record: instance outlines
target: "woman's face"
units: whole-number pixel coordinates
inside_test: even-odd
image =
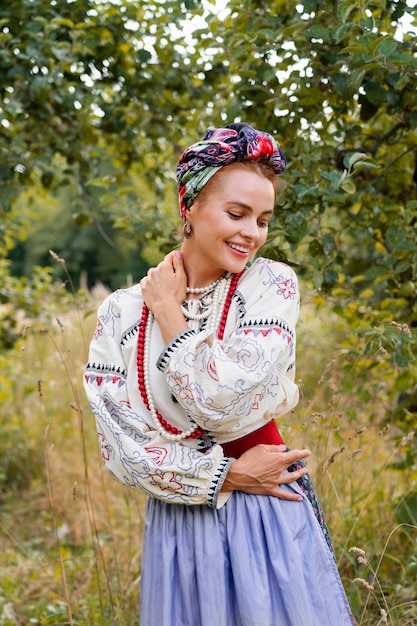
[[[193,267],[201,278],[216,278],[226,271],[237,273],[241,271],[266,241],[269,221],[273,214],[275,195],[273,183],[255,170],[236,164],[224,168],[210,180],[206,189],[196,199],[188,211],[188,221],[192,224],[193,233],[191,238],[184,240],[183,251],[188,257],[188,267]]]

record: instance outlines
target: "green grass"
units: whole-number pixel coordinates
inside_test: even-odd
[[[138,607],[144,496],[117,484],[103,469],[92,415],[83,394],[81,378],[96,315],[78,308],[64,314],[47,329],[34,326],[25,332],[14,350],[0,357],[0,422],[2,437],[0,444],[0,625],[104,625],[133,626],[140,623]],[[410,495],[417,491],[416,469],[410,462],[395,470],[392,465],[407,458],[407,450],[416,443],[404,440],[396,425],[386,426],[391,400],[389,363],[378,356],[372,360],[365,349],[352,359],[347,330],[337,318],[306,303],[300,320],[297,377],[304,395],[297,410],[282,419],[281,430],[291,447],[309,446],[313,451],[310,467],[334,541],[341,576],[360,626],[408,626],[417,623],[417,550],[416,501]],[[95,302],[89,304],[90,312],[97,307]]]

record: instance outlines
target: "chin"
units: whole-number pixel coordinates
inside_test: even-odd
[[[248,263],[252,262],[256,254],[252,254],[243,258],[238,258],[234,256],[227,255],[227,257],[222,259],[221,261],[223,268],[223,272],[229,272],[233,274],[241,273]]]
[[[247,259],[228,264],[228,267],[225,268],[225,271],[235,274],[241,272],[252,259],[247,258]]]

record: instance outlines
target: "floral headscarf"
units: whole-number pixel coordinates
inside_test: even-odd
[[[179,189],[180,212],[182,219],[186,221],[186,210],[208,181],[221,167],[238,161],[252,160],[269,164],[277,175],[284,171],[286,164],[285,158],[276,141],[272,136],[265,132],[257,130],[245,123],[234,123],[221,128],[209,128],[201,141],[194,144],[187,148],[180,158],[177,166],[176,173]]]

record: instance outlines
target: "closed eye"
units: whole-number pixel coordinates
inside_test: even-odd
[[[228,211],[228,215],[233,219],[241,219],[243,216],[240,214],[236,214],[230,211]],[[269,220],[259,220],[258,223],[261,226],[268,226],[269,224]]]
[[[269,226],[269,221],[260,220],[259,222],[258,220],[258,225],[263,228],[268,228]]]

